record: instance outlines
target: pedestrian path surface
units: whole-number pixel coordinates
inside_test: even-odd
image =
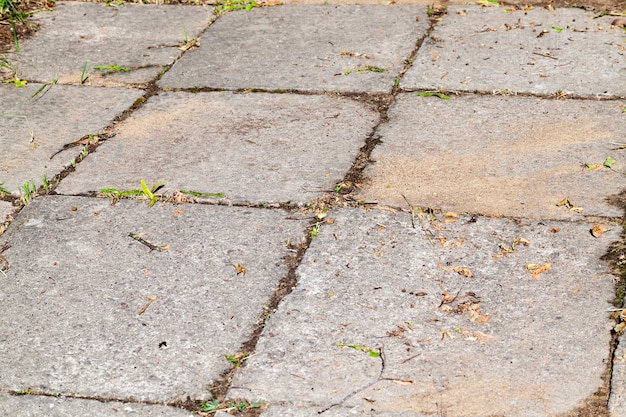
[[[14,70],[0,87],[0,192],[0,310],[0,414],[15,416],[296,416],[626,416],[626,357],[622,305],[626,256],[623,231],[626,202],[626,35],[619,11],[572,8],[497,6],[488,1],[481,5],[421,5],[417,4],[319,5],[263,3],[238,10],[241,3],[192,6],[58,2],[52,12],[36,14],[39,31],[6,56]]]

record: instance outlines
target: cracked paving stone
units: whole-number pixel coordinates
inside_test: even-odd
[[[436,89],[468,91],[494,91],[545,94],[565,93],[596,96],[626,96],[624,77],[626,66],[622,28],[611,26],[612,16],[597,17],[597,12],[571,8],[559,8],[554,12],[538,7],[528,11],[520,10],[507,12],[511,7],[450,6],[429,37],[425,40],[412,65],[401,82],[401,87],[407,89]]]
[[[111,401],[103,402],[97,400],[77,399],[62,397],[29,395],[19,396],[14,396],[0,392],[0,413],[5,416],[36,417],[44,416],[51,417],[86,416],[111,417],[127,416],[164,417],[178,417],[193,416],[192,412],[177,408],[157,405]]]
[[[364,175],[367,179],[358,197],[396,207],[407,207],[407,201],[414,206],[440,208],[453,211],[538,218],[580,219],[587,215],[621,217],[622,211],[607,200],[607,196],[620,194],[623,187],[620,174],[626,167],[623,160],[615,163],[612,170],[602,165],[609,155],[618,155],[612,149],[626,137],[626,126],[622,120],[620,103],[609,101],[548,100],[530,97],[453,97],[450,101],[432,97],[421,97],[408,93],[399,95],[389,111],[389,122],[377,129],[382,143],[375,148],[370,157],[374,162],[365,169]],[[556,205],[567,197],[574,207],[570,209]],[[586,164],[595,165],[591,170]]]
[[[4,313],[0,325],[0,368],[12,371],[0,374],[0,389],[17,391],[27,388],[43,393],[146,401],[169,402],[182,399],[205,400],[212,397],[208,387],[233,366],[223,355],[236,353],[252,334],[279,280],[288,273],[283,257],[291,255],[286,242],[298,243],[304,238],[307,221],[285,220],[287,212],[235,207],[158,204],[150,208],[146,202],[123,200],[112,206],[110,200],[79,197],[45,196],[36,199],[24,209],[2,237],[1,243],[11,245],[3,254],[12,266],[1,279],[0,308]],[[153,244],[166,245],[162,250],[153,250],[128,236],[132,231]],[[240,264],[248,270],[245,276],[238,275],[233,264]],[[149,296],[157,298],[146,308]]]
[[[342,179],[379,118],[378,113],[362,103],[341,97],[283,94],[214,92],[206,93],[164,92],[150,99],[145,105],[119,126],[117,137],[108,140],[78,166],[76,172],[66,178],[56,190],[62,194],[74,194],[114,187],[120,190],[138,189],[141,177],[151,184],[162,178],[165,183],[164,193],[179,189],[205,193],[224,193],[229,200],[260,203],[280,202],[305,203],[333,190],[336,183]]]
[[[424,6],[406,6],[302,5],[286,6],[255,8],[249,11],[236,11],[221,16],[201,37],[201,48],[190,51],[159,81],[159,85],[178,88],[208,87],[234,89],[250,89],[361,92],[390,92],[398,75],[416,44],[429,27]]]
[[[32,81],[47,82],[57,78],[59,83],[81,84],[85,61],[87,64],[86,73],[90,75],[87,84],[112,85],[149,82],[161,72],[164,66],[172,64],[183,52],[177,48],[185,40],[185,32],[189,38],[197,37],[209,23],[212,16],[212,8],[195,6],[149,5],[127,3],[116,7],[110,7],[102,3],[58,2],[51,13],[38,13],[33,15],[33,23],[40,25],[39,31],[31,38],[21,43],[20,53],[9,58],[19,66],[19,76]],[[117,66],[131,69],[127,72],[96,70],[94,66]]]
[[[371,410],[392,415],[510,416],[555,415],[572,411],[602,387],[610,351],[612,321],[608,313],[614,293],[609,265],[599,260],[612,240],[619,238],[619,227],[608,232],[601,240],[589,235],[590,224],[568,222],[500,219],[462,216],[453,222],[425,217],[412,228],[410,214],[343,209],[328,214],[334,222],[322,226],[297,270],[298,286],[282,302],[265,327],[254,354],[236,374],[228,397],[269,402],[269,416],[274,403],[278,409],[308,407],[293,416],[308,416],[325,409],[331,415],[367,415]],[[548,263],[552,266],[534,278],[526,265]]]
[[[20,195],[23,184],[32,180],[37,186],[41,185],[41,177],[45,175],[49,179],[60,173],[81,151],[81,146],[71,148],[50,158],[66,144],[73,142],[89,134],[97,134],[108,125],[142,95],[141,91],[113,88],[104,88],[54,85],[32,97],[42,85],[28,84],[24,89],[5,84],[0,86],[0,147],[3,151],[3,161],[0,165],[0,184],[14,195]]]

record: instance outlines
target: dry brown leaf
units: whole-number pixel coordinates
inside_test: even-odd
[[[442,293],[443,297],[442,304],[448,303],[454,300],[455,298],[455,297],[450,295],[448,292],[445,291]]]
[[[472,272],[467,268],[458,266],[460,267],[454,267],[452,270],[460,275],[470,278],[473,276]]]
[[[450,246],[450,244],[444,237],[440,237],[439,239],[441,246],[445,248]]]
[[[461,238],[462,239],[460,239],[456,242],[453,244],[453,247],[457,248],[461,246],[465,241],[465,240]]]
[[[411,385],[415,384],[415,381],[408,379],[394,379],[393,382],[397,384],[404,385]]]
[[[335,221],[333,220],[335,219],[327,218],[326,221],[327,224],[334,224]]]
[[[534,280],[538,279],[538,276],[544,272],[545,272],[551,269],[551,263],[547,263],[542,266],[538,268],[533,270],[531,275]]]
[[[565,198],[555,205],[558,207],[562,207],[563,206],[569,209],[571,209],[574,207],[573,205],[568,198],[569,197],[565,197]]]
[[[591,233],[593,237],[598,238],[602,236],[608,229],[603,225],[594,225],[591,230]]]
[[[184,210],[182,209],[177,209],[179,210],[174,210],[173,215],[178,216],[176,215],[180,215],[184,213]]]
[[[238,263],[232,263],[232,264],[235,269],[237,274],[240,275],[245,276],[247,273],[247,269],[242,265]]]
[[[146,311],[153,301],[157,300],[158,297],[155,295],[148,295],[147,297],[148,301],[146,305],[138,312],[138,315],[140,315],[144,313]]]
[[[490,320],[490,316],[489,315],[485,315],[476,319],[475,321],[480,323],[487,322]]]

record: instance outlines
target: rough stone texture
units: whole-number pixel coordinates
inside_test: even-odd
[[[111,85],[123,83],[145,83],[155,78],[162,70],[163,66],[172,64],[183,52],[177,47],[185,40],[185,30],[189,38],[197,37],[208,24],[212,16],[212,8],[187,6],[158,6],[127,3],[116,7],[108,7],[101,3],[57,2],[52,13],[37,13],[33,20],[42,27],[34,37],[23,42],[20,53],[10,58],[17,63],[19,77],[40,82],[49,82],[56,78],[61,83],[80,84],[84,63],[88,62],[86,71],[90,76],[89,83]],[[94,67],[113,65],[130,68],[131,72],[97,71]]]
[[[150,209],[146,203],[125,200],[112,207],[109,200],[74,197],[47,196],[37,199],[24,209],[1,239],[12,247],[2,252],[10,266],[3,279],[0,306],[4,318],[0,323],[0,368],[11,371],[0,373],[0,388],[18,391],[27,387],[37,391],[85,396],[170,402],[177,399],[206,399],[211,397],[208,386],[223,372],[232,366],[223,355],[236,353],[250,336],[278,282],[288,272],[282,258],[290,254],[286,241],[298,243],[304,235],[305,222],[295,220],[285,221],[285,212],[255,209],[193,205],[176,206],[158,204]],[[128,236],[130,231],[153,243],[170,245],[166,251],[153,250]],[[248,269],[245,276],[237,275],[237,263]],[[140,315],[151,295],[159,297]]]
[[[7,218],[15,209],[15,207],[13,207],[11,203],[3,201],[0,201],[0,223],[4,222]]]
[[[364,416],[371,417],[428,417],[434,414],[425,414],[408,411],[400,411],[386,412],[377,410],[375,405],[367,409],[363,408],[345,407],[335,407],[321,414],[325,417]],[[261,417],[315,417],[320,415],[320,408],[311,406],[298,406],[270,405],[268,409],[261,414]]]
[[[329,215],[333,224],[326,224],[314,240],[297,272],[300,280],[295,291],[285,298],[264,329],[255,354],[235,377],[229,396],[292,406],[326,408],[345,399],[341,406],[360,416],[373,409],[377,412],[461,416],[504,415],[508,416],[555,415],[573,410],[600,388],[609,353],[611,321],[607,312],[614,293],[609,266],[599,260],[611,241],[619,237],[619,230],[612,230],[601,239],[591,237],[588,224],[551,221],[522,221],[518,225],[512,220],[464,217],[451,224],[441,218],[411,227],[410,214],[342,209]],[[551,263],[551,268],[534,279],[525,265]],[[515,239],[521,238],[512,253],[504,254],[501,247],[511,248]],[[471,271],[471,277],[455,272],[457,266]],[[383,352],[384,368],[381,358],[368,355],[368,351]],[[350,397],[345,397],[360,387],[368,387]],[[340,347],[340,342],[361,348]]]
[[[306,202],[322,195],[324,191],[332,191],[336,183],[341,180],[378,120],[379,114],[361,103],[348,99],[326,96],[251,94],[236,94],[229,92],[208,93],[163,93],[151,98],[147,104],[119,127],[119,134],[102,145],[79,166],[76,172],[62,182],[57,191],[61,193],[78,193],[112,187],[119,189],[138,189],[141,177],[151,184],[160,178],[165,180],[165,192],[178,189],[210,193],[224,193],[232,200],[254,202]]]
[[[80,416],[115,417],[123,416],[170,417],[177,417],[192,416],[192,412],[176,408],[157,405],[150,405],[134,403],[108,402],[102,402],[94,400],[73,399],[31,395],[27,396],[13,396],[0,392],[0,413],[5,416],[34,417],[57,417]]]
[[[3,157],[0,166],[0,184],[14,194],[19,196],[22,185],[32,179],[36,185],[41,185],[41,178],[44,174],[49,179],[61,172],[81,152],[82,146],[75,147],[51,157],[66,144],[73,142],[88,134],[97,134],[142,95],[140,91],[115,88],[101,88],[54,85],[32,97],[42,85],[28,84],[24,89],[5,84],[0,86],[0,147]]]
[[[205,87],[236,89],[247,88],[317,91],[390,92],[397,76],[411,52],[428,27],[428,21],[424,7],[416,6],[293,6],[258,8],[248,11],[232,12],[220,17],[201,37],[201,47],[186,54],[158,83],[162,86],[186,88]],[[383,69],[384,73],[369,71],[367,67]]]
[[[607,196],[621,193],[624,186],[620,172],[626,169],[619,151],[612,150],[626,135],[620,103],[587,101],[547,100],[529,97],[454,97],[451,101],[431,97],[420,97],[408,93],[399,95],[389,114],[390,122],[377,130],[383,143],[375,148],[372,154],[373,163],[364,172],[369,179],[359,197],[387,205],[408,208],[405,198],[414,206],[440,207],[445,210],[540,218],[579,219],[586,215],[621,216],[623,211],[607,202]],[[581,214],[556,205],[567,196],[573,205],[585,209]],[[618,160],[611,170],[601,165],[610,154]],[[599,170],[588,171],[582,166],[587,163],[599,164]]]
[[[401,83],[401,87],[408,89],[436,89],[474,91],[510,90],[516,92],[551,94],[559,92],[596,96],[626,96],[626,84],[624,80],[626,65],[622,29],[610,24],[615,18],[610,16],[594,19],[598,12],[575,9],[558,9],[554,14],[543,8],[536,8],[527,12],[523,10],[505,13],[512,7],[483,8],[452,6],[423,45]]]

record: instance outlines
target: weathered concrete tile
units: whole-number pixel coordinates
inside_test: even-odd
[[[233,365],[224,358],[224,354],[234,354],[251,335],[279,280],[288,273],[281,258],[290,254],[286,241],[299,242],[304,235],[305,222],[293,220],[285,221],[286,212],[244,208],[194,205],[157,205],[151,208],[141,202],[124,200],[112,207],[109,200],[74,197],[47,196],[35,200],[23,210],[2,238],[2,242],[12,246],[3,253],[10,266],[2,280],[0,304],[4,319],[0,322],[0,368],[11,371],[0,374],[0,387],[13,390],[29,388],[38,391],[110,398],[163,401],[210,398],[209,385]],[[166,251],[153,250],[128,235],[132,232],[155,244],[169,245]],[[237,275],[237,263],[247,269],[247,275]],[[158,296],[146,310],[148,296]]]
[[[97,134],[142,95],[141,91],[116,88],[102,88],[55,85],[32,97],[42,85],[28,84],[24,89],[5,84],[0,86],[0,149],[2,149],[3,161],[0,165],[0,182],[4,188],[17,195],[24,183],[33,180],[37,185],[41,184],[41,177],[45,175],[50,178],[62,171],[80,152],[80,147],[52,156],[66,144],[73,142],[88,134]]]
[[[39,31],[34,37],[23,42],[20,53],[10,59],[17,63],[19,77],[47,83],[56,78],[61,83],[80,84],[84,63],[87,62],[86,72],[90,74],[89,83],[111,85],[123,83],[145,83],[155,78],[162,70],[163,66],[171,64],[183,53],[177,48],[185,38],[185,30],[189,38],[197,37],[208,24],[212,16],[212,8],[193,6],[159,6],[127,3],[117,7],[108,7],[101,3],[57,2],[52,13],[40,13],[33,16],[35,22],[41,26]],[[94,66],[112,66],[130,68],[131,72],[102,71],[94,70]]]
[[[252,202],[307,202],[332,189],[350,167],[355,156],[379,118],[378,113],[359,102],[338,97],[256,93],[252,94],[235,94],[230,92],[196,93],[160,93],[118,128],[120,134],[102,145],[82,163],[74,174],[65,179],[57,191],[61,193],[78,193],[112,187],[119,189],[137,189],[141,177],[151,183],[162,177],[165,181],[165,191],[179,189],[210,193],[219,192],[234,200]]]
[[[359,408],[355,409],[352,407],[341,407],[339,406],[326,411],[322,415],[326,417],[361,416],[378,417],[427,417],[427,415],[419,413],[398,411],[388,412],[382,412],[378,410],[373,406],[368,409],[363,409]],[[260,415],[263,417],[315,417],[320,415],[320,408],[312,406],[297,406],[275,405],[270,405],[267,410]]]
[[[165,417],[176,417],[191,416],[192,412],[172,407],[134,403],[108,402],[102,402],[94,400],[49,397],[32,395],[22,396],[13,396],[0,392],[0,413],[5,416],[36,417],[44,416],[49,417],[88,416],[109,417],[128,416]]]
[[[15,209],[16,208],[11,205],[11,203],[3,201],[0,201],[0,223],[4,222],[7,218]]]
[[[621,210],[607,201],[608,196],[622,192],[623,184],[620,172],[626,169],[623,161],[616,162],[612,170],[602,166],[608,155],[620,160],[613,148],[626,137],[626,126],[622,121],[620,103],[612,102],[550,100],[528,97],[456,97],[451,100],[442,100],[435,97],[418,97],[413,94],[401,94],[389,111],[390,122],[378,130],[383,142],[374,149],[372,159],[376,161],[364,171],[369,180],[360,194],[363,198],[398,207],[407,207],[403,194],[412,205],[438,207],[446,210],[539,218],[576,219],[586,215],[622,216]],[[567,196],[573,205],[584,209],[582,214],[556,205]],[[599,165],[597,170],[589,170],[584,167],[586,163]]]
[[[543,8],[538,8],[528,11],[505,12],[511,7],[483,8],[476,6],[451,6],[430,37],[426,39],[413,64],[401,82],[401,87],[409,89],[438,89],[470,91],[510,90],[516,92],[551,94],[559,92],[598,96],[617,95],[626,96],[626,84],[623,79],[626,68],[622,29],[610,24],[614,17],[608,16],[596,18],[597,12],[574,9],[557,9],[554,14]]]
[[[312,91],[390,92],[399,73],[418,40],[428,28],[428,20],[423,6],[374,6],[286,5],[229,13],[219,18],[201,37],[201,47],[186,54],[158,83],[162,86],[188,88],[194,87],[279,89]]]
[[[333,224],[325,224],[311,245],[297,271],[299,278],[297,289],[286,297],[268,322],[257,346],[257,351],[236,374],[229,397],[264,401],[292,408],[306,406],[323,410],[337,403],[356,415],[367,415],[373,409],[378,413],[466,416],[502,415],[511,416],[547,416],[572,411],[601,388],[610,350],[612,320],[607,311],[614,296],[610,266],[599,260],[612,240],[619,238],[619,230],[611,230],[601,239],[592,238],[587,224],[555,221],[523,221],[463,216],[455,223],[425,220],[412,229],[409,214],[343,209],[329,214]],[[552,265],[534,279],[526,264]],[[509,254],[502,249],[515,247]]]

